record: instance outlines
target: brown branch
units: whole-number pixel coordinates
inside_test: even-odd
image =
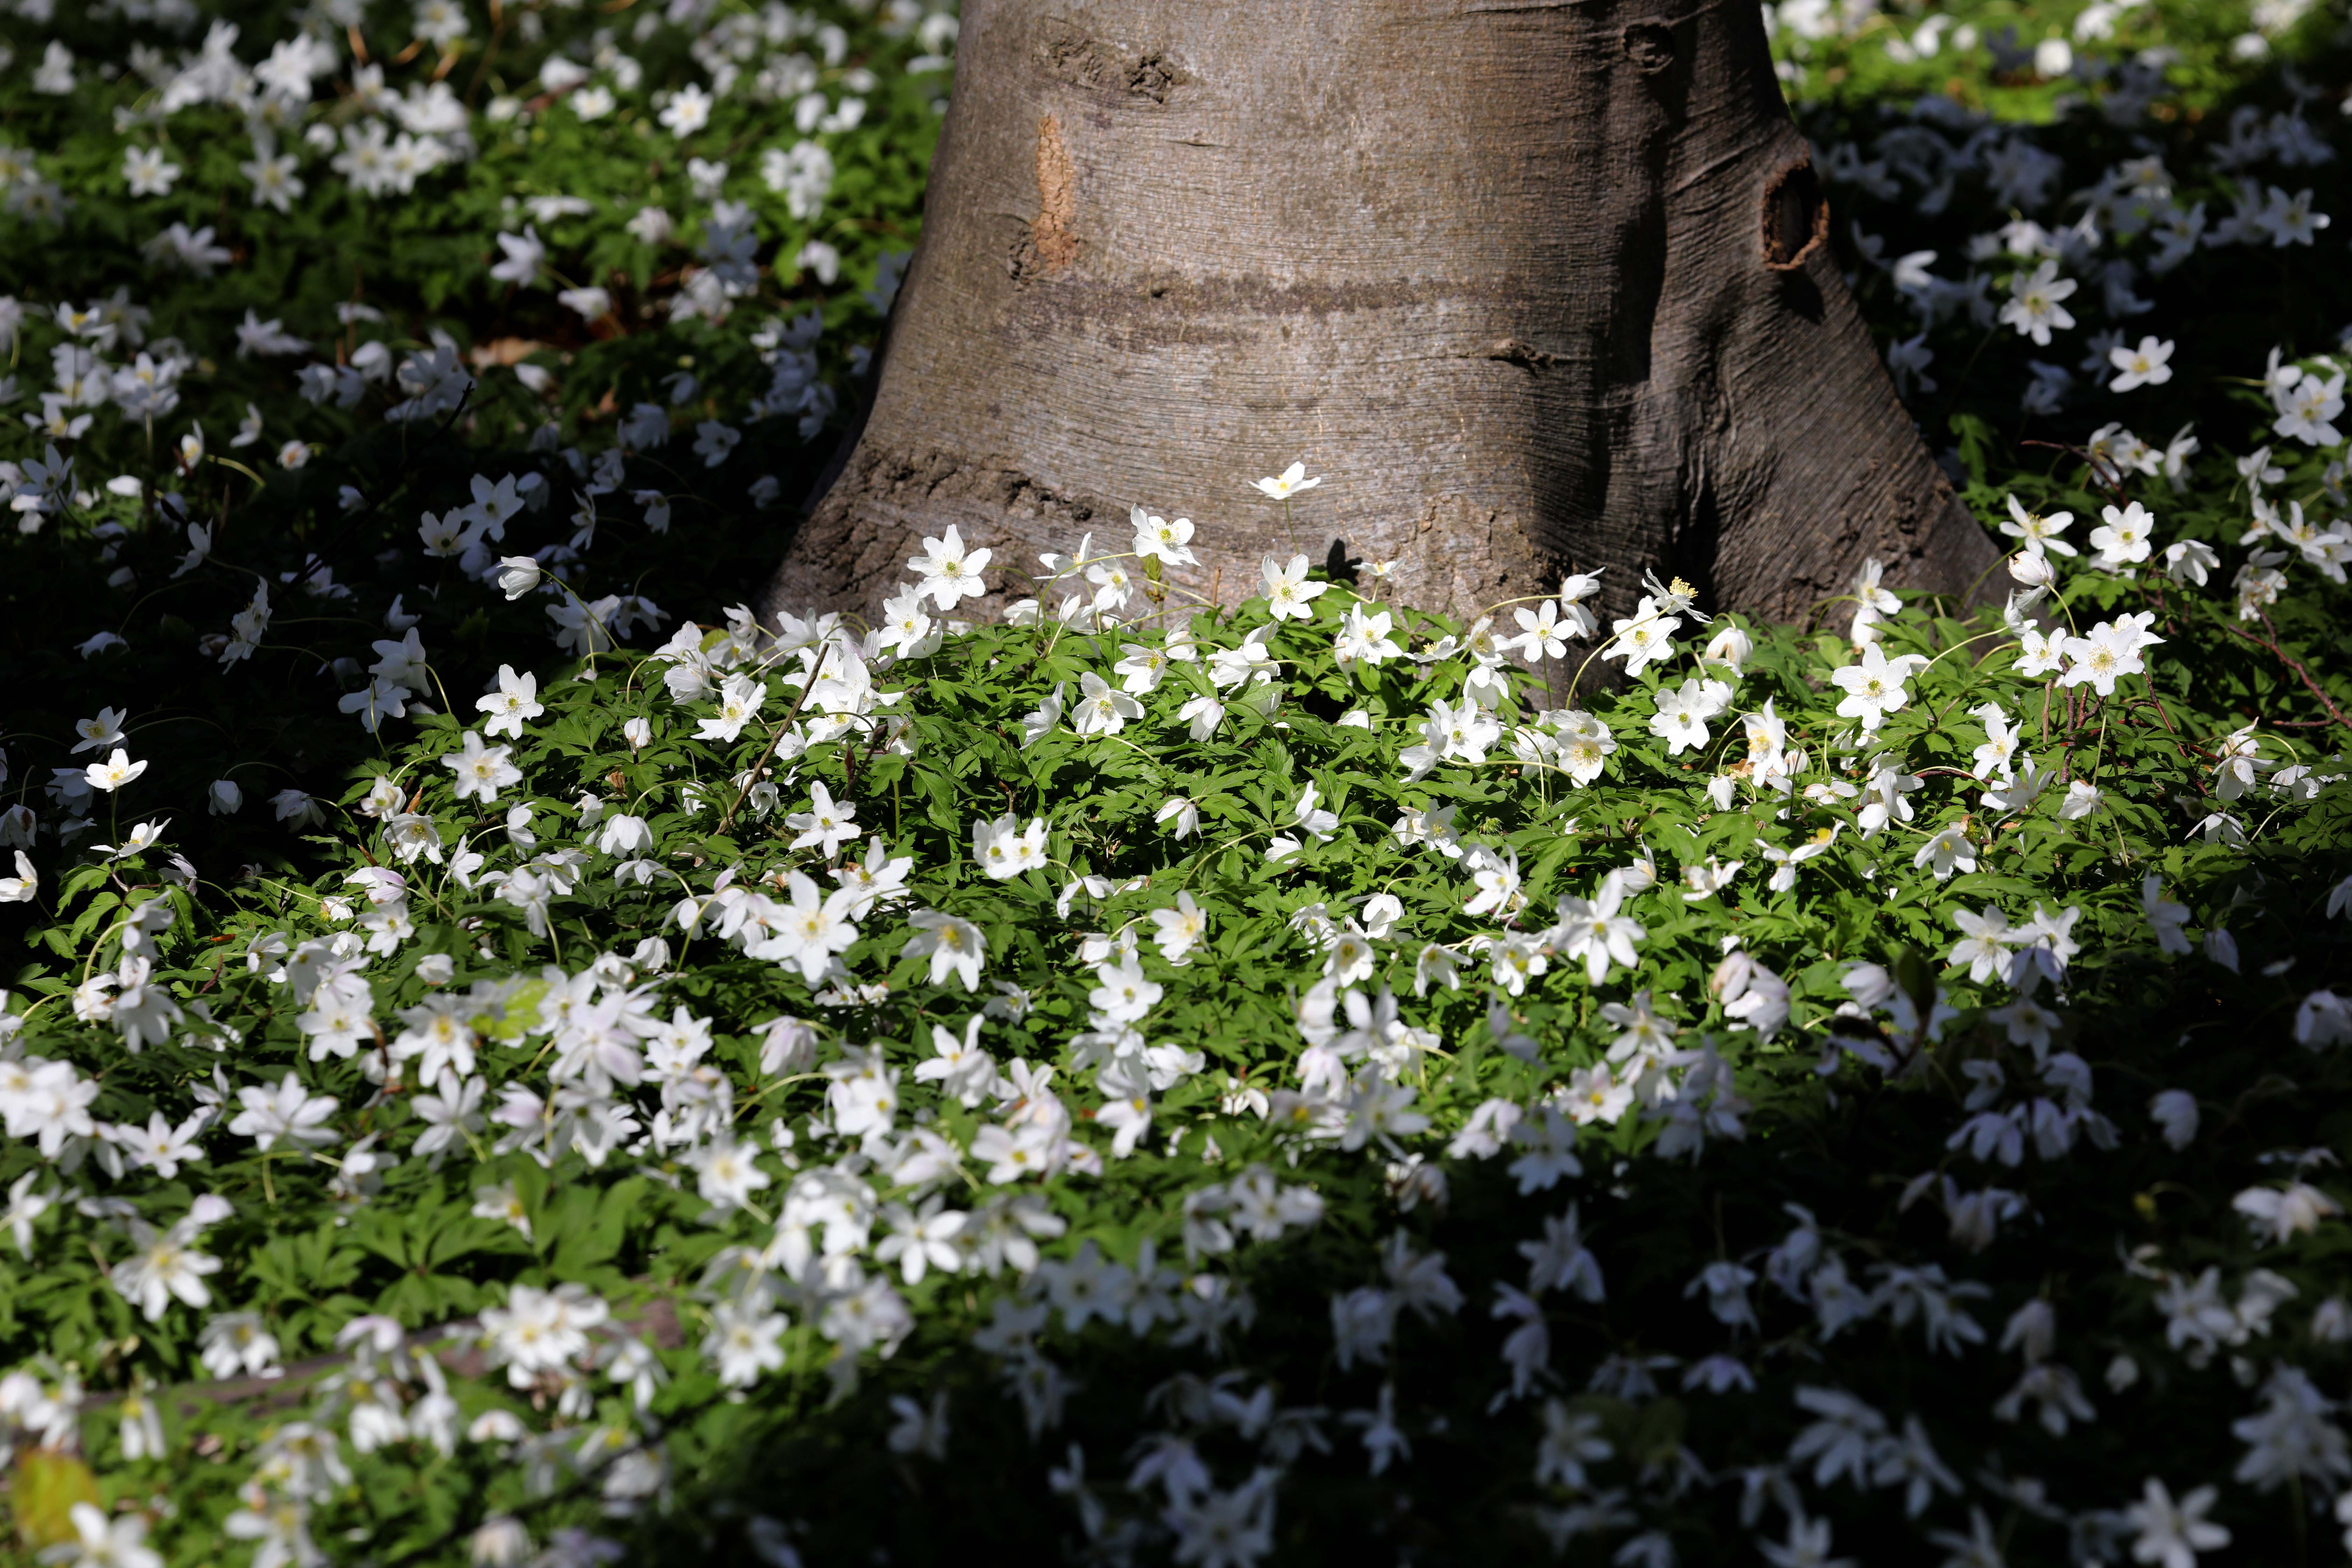
[[[2256,647],[2265,649],[2295,673],[2330,715],[2333,721],[2352,730],[2352,717],[2347,717],[2326,694],[2304,665],[2286,653],[2278,642],[2275,628],[2258,605],[2254,610],[2272,637],[2267,642],[2236,626],[2224,625],[2228,630]]]
[[[310,1398],[316,1378],[352,1365],[352,1352],[340,1350],[319,1353],[277,1369],[277,1376],[249,1376],[173,1384],[152,1390],[147,1396],[159,1402],[170,1398],[184,1411],[196,1404],[233,1405],[257,1400],[264,1410],[290,1407]],[[467,1317],[416,1331],[405,1340],[402,1349],[411,1355],[430,1354],[439,1346],[456,1345],[455,1353],[435,1356],[446,1373],[460,1377],[478,1377],[493,1369],[476,1338],[481,1327],[478,1317]],[[641,1334],[661,1350],[675,1350],[687,1343],[673,1296],[654,1297],[638,1313],[614,1318],[612,1326],[625,1332]],[[125,1396],[119,1391],[87,1398],[79,1408],[84,1413],[110,1409]]]
[[[2116,498],[2118,503],[2127,507],[2130,503],[2120,484],[2120,475],[2110,477],[2106,467],[2087,450],[2071,444],[2030,439],[2021,442],[2022,446],[2044,447],[2071,454],[2078,458],[2090,468],[2095,479],[2107,489]]]
[[[723,835],[730,830],[736,816],[782,737],[796,721],[817,680],[823,662],[822,648],[820,644],[819,658],[806,673],[803,684],[792,708],[783,720],[772,728],[761,754],[746,775],[744,783],[724,814],[717,832]]]

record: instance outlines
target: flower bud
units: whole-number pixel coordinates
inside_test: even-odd
[[[1737,675],[1743,671],[1746,661],[1753,656],[1753,641],[1738,625],[1727,621],[1722,623],[1704,651],[1703,661],[1726,665]]]
[[[516,1568],[532,1554],[532,1542],[529,1532],[520,1522],[509,1516],[495,1516],[476,1529],[470,1540],[468,1555],[472,1563],[480,1568]]]
[[[497,584],[509,601],[518,599],[539,586],[542,577],[541,568],[536,560],[529,556],[517,555],[500,559],[496,577]]]

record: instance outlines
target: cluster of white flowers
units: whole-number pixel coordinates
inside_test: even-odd
[[[2144,274],[2162,278],[2202,248],[2233,246],[2311,247],[2330,223],[2308,187],[2291,192],[2250,172],[2267,162],[2290,169],[2323,163],[2335,155],[2298,109],[2266,117],[2250,105],[2232,111],[2231,140],[2214,148],[2211,174],[2232,195],[2233,211],[2210,219],[2206,201],[2186,199],[2160,153],[2149,153],[2114,163],[2086,188],[2061,192],[2063,164],[2022,127],[1999,124],[1938,93],[1917,99],[1906,121],[1882,132],[1867,151],[1850,141],[1832,144],[1821,158],[1825,175],[1883,201],[1912,203],[1927,216],[1951,210],[1960,180],[1978,180],[2008,222],[1969,237],[1962,277],[1940,276],[1934,249],[1888,256],[1882,237],[1856,230],[1856,247],[1916,310],[1920,331],[1888,346],[1887,362],[1900,386],[1936,391],[1928,331],[1961,317],[1981,331],[2004,325],[2043,350],[2076,325],[2084,279],[2095,284],[2097,307],[2112,325],[2092,333],[2078,365],[2032,360],[2021,403],[2029,414],[2055,414],[2083,383],[2120,394],[2169,382],[2174,342],[2145,332],[2133,342],[2123,325],[2154,308],[2137,289]],[[2110,79],[2104,68],[2089,79],[2105,79],[2105,113],[2118,124],[2141,122],[2164,82],[2161,50],[2150,50]],[[2328,393],[2324,380],[2281,404],[2281,435],[2308,431],[2318,445]],[[2197,444],[2185,429],[2158,457],[2176,487]],[[1888,45],[1915,58],[1936,54],[1947,19],[1932,17],[1914,41]],[[2050,40],[2064,57],[2048,75],[2082,73],[2063,39]],[[2062,224],[2048,215],[2078,208],[2080,216]],[[2122,7],[2098,5],[2084,14],[2121,12]],[[1966,27],[1967,47],[1978,47],[1975,28]]]
[[[1144,972],[1141,942],[1181,969],[1213,938],[1208,915],[1187,891],[1109,931],[1076,936],[1093,973],[1087,1027],[1069,1041],[1071,1076],[1087,1074],[1105,1151],[1077,1136],[1059,1068],[990,1054],[990,1017],[1019,1021],[1028,995],[1008,981],[959,1029],[935,1025],[911,1077],[986,1114],[965,1140],[900,1104],[901,1071],[879,1051],[793,1016],[758,1026],[762,1076],[825,1081],[824,1114],[760,1135],[741,1126],[735,1083],[712,1059],[713,1019],[656,1000],[673,959],[667,940],[646,938],[628,958],[473,983],[382,1018],[367,970],[415,936],[407,874],[386,864],[350,874],[354,893],[324,900],[331,936],[258,935],[245,966],[287,990],[311,1061],[354,1058],[382,1100],[403,1094],[415,1114],[406,1158],[674,1159],[689,1170],[711,1223],[758,1214],[783,1165],[772,1239],[711,1264],[702,1345],[722,1384],[749,1388],[785,1364],[784,1334],[803,1322],[835,1347],[835,1375],[889,1351],[913,1325],[892,1275],[1003,1274],[1025,1281],[1002,1300],[983,1345],[1040,1433],[1056,1423],[1067,1381],[1038,1339],[1049,1316],[1213,1343],[1248,1322],[1249,1299],[1218,1276],[1105,1258],[1090,1242],[1066,1261],[1040,1253],[1065,1224],[1025,1185],[1088,1174],[1143,1146],[1160,1096],[1201,1075],[1199,1052],[1146,1032],[1165,988]],[[925,607],[985,597],[986,551],[968,551],[952,529],[909,563],[923,581],[863,635],[836,616],[789,617],[769,636],[741,606],[719,629],[684,623],[653,658],[669,695],[706,740],[766,739],[761,760],[725,794],[689,781],[680,798],[705,813],[781,817],[808,868],[688,889],[667,922],[684,941],[707,932],[793,972],[823,1007],[855,1008],[883,989],[860,980],[843,955],[877,921],[901,921],[931,982],[980,993],[990,945],[971,921],[911,908],[912,860],[796,766],[814,744],[863,736],[866,755],[912,755],[898,667],[967,630]],[[1684,908],[1720,896],[1745,863],[1686,857],[1678,881],[1646,851],[1530,924],[1517,852],[1458,833],[1455,806],[1412,807],[1391,836],[1467,879],[1462,910],[1502,929],[1454,942],[1412,942],[1411,917],[1383,892],[1340,910],[1310,901],[1291,913],[1322,974],[1298,1002],[1296,1086],[1229,1081],[1224,1114],[1253,1115],[1309,1143],[1379,1152],[1404,1205],[1443,1202],[1448,1180],[1413,1144],[1433,1129],[1420,1086],[1443,1041],[1374,984],[1384,944],[1412,953],[1416,998],[1483,965],[1490,979],[1489,1034],[1504,1051],[1533,1057],[1510,1007],[1557,963],[1597,986],[1639,970],[1646,900]],[[1229,647],[1126,628],[1119,617],[1139,596],[1161,602],[1156,574],[1138,578],[1086,542],[1046,558],[1054,581],[1085,574],[1057,620],[1100,644],[1118,632],[1119,689],[1090,672],[1067,716],[1055,698],[1029,720],[1026,745],[1066,725],[1082,740],[1108,739],[1144,717],[1149,697],[1174,668],[1194,667],[1222,722],[1216,692],[1285,689],[1276,637],[1328,637],[1368,678],[1391,656],[1429,667],[1459,657],[1465,675],[1457,703],[1432,690],[1407,776],[1478,767],[1508,734],[1517,767],[1589,786],[1617,744],[1590,712],[1528,710],[1510,655],[1538,668],[1596,630],[1591,574],[1572,577],[1505,639],[1483,619],[1461,640],[1409,651],[1383,610],[1318,618],[1304,560],[1267,562],[1266,620]],[[1856,653],[1832,678],[1851,729],[1807,751],[1769,701],[1737,710],[1752,643],[1728,620],[1695,650],[1696,673],[1657,679],[1652,733],[1671,755],[1707,746],[1718,720],[1746,741],[1748,758],[1705,793],[1719,812],[1753,798],[1768,893],[1791,890],[1852,815],[1859,838],[1916,834],[1914,874],[1939,883],[2000,852],[1998,828],[1917,826],[1910,797],[1924,786],[1881,736],[1927,658],[1885,651],[1906,618],[1873,562],[1854,585]],[[2036,905],[2021,924],[1995,905],[1955,916],[1963,938],[1948,957],[1973,984],[1999,982],[2013,998],[1991,1013],[2019,1055],[1970,1061],[1963,1121],[1948,1146],[1980,1165],[2114,1147],[2120,1135],[2096,1106],[2092,1068],[2064,1047],[2064,985],[2081,910]],[[1582,1172],[1578,1131],[1640,1111],[1661,1159],[1743,1137],[1748,1107],[1712,1040],[1693,1046],[1647,988],[1601,1016],[1619,1032],[1606,1056],[1531,1104],[1488,1099],[1449,1136],[1457,1161],[1507,1155],[1522,1192],[1545,1191]],[[0,1095],[10,1135],[71,1177],[88,1159],[116,1176],[202,1163],[215,1122],[258,1150],[292,1155],[345,1142],[337,1100],[283,1080],[233,1087],[223,1072],[177,1123],[158,1112],[143,1129],[94,1122],[97,1084],[68,1062],[12,1057]],[[530,931],[547,932],[550,904],[602,868],[622,885],[674,874],[650,858],[646,816],[584,795],[574,808],[525,801],[504,813],[502,833],[447,843],[402,788],[382,778],[358,808],[379,823],[388,858],[424,861],[523,910]],[[562,1415],[585,1417],[600,1373],[644,1405],[662,1373],[644,1342],[579,1286],[517,1289],[481,1318],[480,1342],[517,1387],[555,1388]],[[1765,1259],[1765,1275],[1831,1339],[1873,1318],[1921,1325],[1931,1348],[1953,1355],[1985,1339],[1961,1303],[1982,1290],[1934,1265],[1873,1264],[1867,1288],[1805,1222]],[[2129,615],[2068,638],[2023,624],[2055,584],[2070,520],[2012,506],[2019,676],[2105,697],[2140,667],[2148,619]],[[541,1446],[509,1416],[459,1432],[436,1353],[393,1326],[352,1329],[352,1447],[363,1453],[400,1437]],[[1957,1489],[1915,1415],[1898,1436],[1885,1416],[1834,1389],[1800,1397],[1815,1417],[1790,1452],[1819,1488],[1849,1478],[1902,1490],[1916,1513]],[[120,962],[75,993],[82,1022],[110,1024],[131,1050],[184,1029],[215,1047],[229,1042],[199,1003],[185,1008],[148,983],[154,939],[171,927],[171,906],[142,903],[110,932]],[[1871,963],[1843,977],[1849,998],[1830,1022],[1821,1070],[1850,1057],[1895,1078],[1909,1076],[1956,1014]],[[1528,1247],[1528,1291],[1498,1285],[1507,1386],[1500,1400],[1539,1394],[1551,1352],[1540,1297],[1552,1289],[1598,1300],[1601,1267],[1580,1239],[1576,1211]],[[1454,1315],[1464,1300],[1439,1256],[1417,1256],[1401,1234],[1386,1254],[1386,1280],[1332,1299],[1340,1366],[1383,1364],[1403,1318]],[[204,1277],[219,1266],[196,1247],[227,1207],[215,1197],[165,1231],[130,1217],[118,1226],[128,1249],[112,1278],[148,1319],[210,1301]],[[1188,1254],[1210,1258],[1317,1221],[1313,1193],[1256,1169],[1188,1194]],[[458,795],[492,808],[521,780],[510,747],[544,711],[534,677],[501,668],[485,716],[442,760]],[[2163,1278],[2173,1341],[2195,1358],[2264,1332],[2280,1300],[2274,1275],[2252,1278],[2234,1307],[2213,1278]],[[1967,776],[1995,823],[2035,809],[2053,773],[2027,748],[2023,726],[1999,700],[1969,715],[1983,726]],[[313,1429],[314,1459],[281,1447],[257,1475],[238,1532],[292,1541],[322,1479],[340,1464],[331,1432]],[[1733,1031],[1769,1040],[1789,1023],[1790,985],[1734,940],[1707,984]],[[1638,674],[1679,658],[1672,636],[1687,618],[1704,621],[1682,583],[1650,584],[1598,653]],[[2008,1342],[2029,1345],[2028,1367],[1993,1412],[2057,1432],[2095,1415],[2077,1380],[2016,1322]],[[1909,1185],[1948,1214],[1953,1241],[1972,1252],[2028,1212],[2019,1194],[1932,1170]],[[475,480],[476,502],[437,521],[448,540],[484,557],[473,574],[527,594],[539,563],[488,557],[493,529],[523,502],[522,486]],[[991,879],[1054,866],[1054,823],[1015,815],[971,823],[972,862]],[[1219,1494],[1193,1450],[1176,1434],[1156,1440],[1172,1520],[1219,1505],[1263,1521],[1271,1492]],[[1573,1487],[1612,1457],[1587,1416],[1547,1402],[1538,1478]],[[1278,875],[1342,829],[1341,814],[1308,782],[1265,851]],[[2281,1239],[2335,1215],[2326,1194],[2302,1182],[2241,1194],[2249,1221]],[[658,1447],[599,1428],[607,1501],[623,1508],[659,1488]],[[2220,746],[2215,793],[2317,787],[2261,754],[2251,728]],[[414,630],[377,643],[371,700],[387,710],[419,696],[425,653]],[[139,778],[119,745],[128,715],[104,710],[80,726],[83,745],[112,755],[77,773],[84,804]],[[276,1345],[250,1314],[221,1314],[204,1331],[222,1369],[268,1369]],[[2258,1474],[2326,1408],[2274,1395],[2251,1420]],[[353,1203],[403,1159],[372,1131],[339,1153],[335,1191]],[[1711,1268],[1691,1286],[1735,1333],[1757,1327],[1745,1266]],[[1376,1470],[1410,1458],[1410,1441],[1385,1394],[1378,1409],[1349,1414]],[[1189,562],[1191,524],[1138,511],[1132,560]],[[28,1257],[40,1218],[65,1193],[27,1177],[12,1193],[7,1222]],[[2142,899],[2160,945],[2189,952],[2188,913],[2150,878]],[[529,1232],[530,1209],[510,1184],[483,1185],[476,1214]],[[1729,1352],[1695,1363],[1686,1387],[1753,1385]],[[1797,811],[1833,814],[1793,847],[1771,843],[1762,823]],[[1057,911],[1139,889],[1078,876],[1061,889]],[[943,1442],[945,1411],[909,1407],[907,1451]],[[2159,1098],[2156,1115],[2168,1142],[2192,1139],[2197,1110]],[[2078,778],[2055,815],[2079,820],[2100,808],[2096,789]],[[1197,806],[1172,800],[1157,814],[1180,839],[1200,831]],[[2337,1008],[2309,1007],[2313,1039],[2352,1032]],[[542,844],[543,813],[571,817],[576,844]],[[544,1089],[524,1083],[499,1054],[547,1064]],[[425,954],[415,971],[437,986],[454,972],[446,954]],[[1008,1189],[966,1207],[952,1177]],[[2207,954],[2234,966],[2225,931],[2204,933]],[[167,823],[146,823],[123,854],[159,840]],[[1791,1508],[1791,1539],[1827,1530]]]

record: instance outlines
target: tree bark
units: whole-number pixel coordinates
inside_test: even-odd
[[[1253,594],[1264,553],[1395,563],[1381,598],[1461,614],[1557,587],[1560,570],[1610,567],[1608,604],[1627,605],[1647,568],[1695,583],[1704,604],[1790,618],[1846,587],[1865,557],[1885,563],[1889,584],[1967,593],[1998,554],[1950,490],[1895,396],[1826,246],[1829,216],[1802,138],[1787,115],[1754,0],[969,0],[920,246],[893,313],[872,405],[855,446],[790,542],[763,608],[871,610],[903,580],[920,537],[957,524],[968,547],[988,546],[1000,603],[1028,590],[1014,575],[1092,529],[1101,549],[1126,550],[1129,505],[1195,520],[1201,567],[1176,579],[1229,604]],[[1326,479],[1284,511],[1247,484],[1299,458]]]

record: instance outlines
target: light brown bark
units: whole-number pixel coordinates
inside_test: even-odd
[[[1265,552],[1396,562],[1386,599],[1465,614],[1604,564],[1620,606],[1650,567],[1698,584],[1703,603],[1790,617],[1845,587],[1866,556],[1885,563],[1889,584],[1964,592],[1996,553],[1955,499],[1895,395],[1825,245],[1829,215],[1780,92],[1754,0],[1664,7],[1663,0],[970,0],[919,248],[893,315],[871,411],[847,458],[791,542],[765,606],[871,609],[901,580],[919,538],[955,523],[1002,574],[1094,530],[1099,546],[1125,550],[1129,505],[1194,519],[1202,566],[1178,578],[1231,603],[1252,593]],[[1247,485],[1299,458],[1326,480],[1284,514]]]

